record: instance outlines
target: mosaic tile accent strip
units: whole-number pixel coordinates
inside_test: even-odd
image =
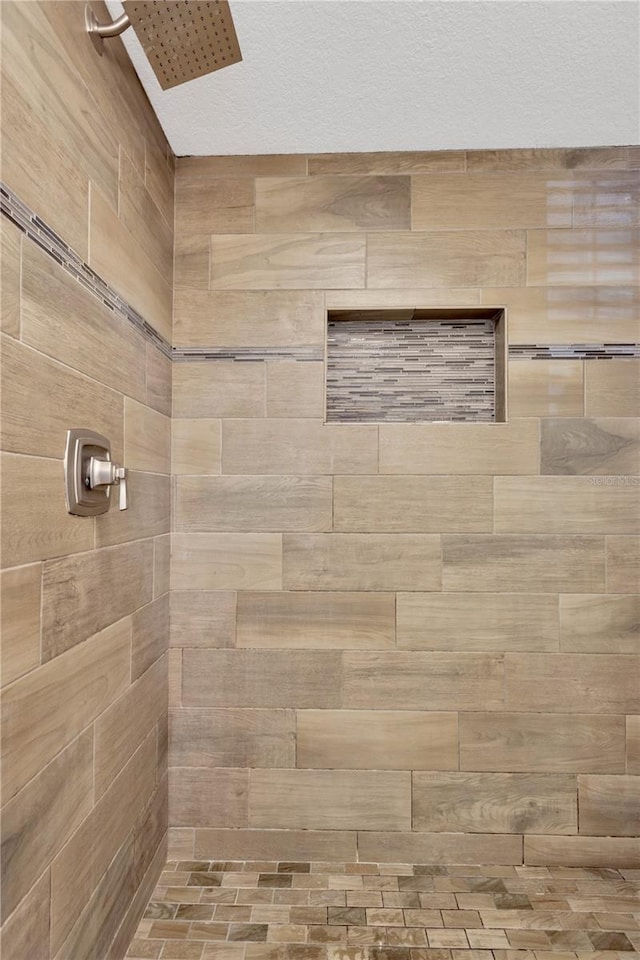
[[[167,357],[171,358],[172,352],[171,344],[121,296],[83,261],[81,257],[70,247],[5,184],[0,181],[0,209],[3,215],[12,221],[27,237],[44,251],[108,308],[130,322],[148,341],[152,343]]]
[[[328,326],[327,420],[331,422],[464,421],[492,422],[495,418],[495,335],[493,321],[427,320],[360,320],[356,321],[330,320]]]
[[[599,344],[566,344],[561,345],[521,344],[509,346],[508,355],[510,360],[554,359],[596,360],[640,358],[640,344],[635,343],[623,344],[619,343],[611,344],[601,343]]]
[[[514,866],[462,866],[366,863],[169,861],[165,867],[126,955],[129,960],[184,958],[191,960],[467,960],[580,960],[630,957],[640,949],[639,870]]]
[[[324,361],[324,352],[321,347],[305,346],[295,348],[279,347],[212,348],[208,347],[190,347],[186,348],[174,347],[172,353],[172,360],[179,362],[229,360],[239,362],[294,361],[301,362]]]

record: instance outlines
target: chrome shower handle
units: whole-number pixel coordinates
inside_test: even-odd
[[[126,510],[128,506],[126,480],[126,468],[109,460],[93,456],[88,460],[85,482],[86,486],[91,489],[98,487],[117,485],[119,489],[119,510]]]

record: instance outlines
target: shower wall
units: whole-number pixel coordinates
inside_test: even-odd
[[[167,678],[170,482],[170,360],[112,301],[96,295],[101,278],[167,339],[171,336],[173,157],[119,40],[111,41],[99,58],[84,32],[84,5],[79,3],[2,3],[2,177],[14,195],[12,210],[24,230],[2,216],[3,444],[2,614],[3,752],[2,865],[3,956],[17,960],[121,958],[165,858],[167,811]],[[111,438],[114,458],[130,468],[130,510],[87,519],[66,514],[62,460],[67,429],[86,426]],[[101,20],[110,19],[105,6],[92,4]]]
[[[371,860],[639,866],[640,682],[638,647],[640,553],[639,468],[639,148],[414,154],[184,158],[177,160],[173,405],[174,534],[172,563],[170,845],[174,857]],[[326,309],[505,305],[509,343],[507,423],[325,424],[323,394]]]

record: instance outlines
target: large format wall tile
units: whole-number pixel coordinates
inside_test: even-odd
[[[182,532],[243,531],[248,532],[287,531],[330,531],[332,524],[332,502],[333,482],[330,477],[226,477],[182,477],[177,480],[175,506],[175,530]]]
[[[617,418],[597,419],[542,419],[541,424],[541,474],[604,476],[635,474],[640,473],[640,420]]]
[[[354,709],[393,709],[401,705],[402,709],[427,710],[464,710],[501,709],[504,701],[503,686],[503,657],[486,654],[405,652],[391,653],[374,653],[348,652],[343,655],[342,707]]]
[[[472,833],[539,833],[564,834],[577,832],[577,795],[576,778],[571,775],[548,775],[517,773],[433,773],[415,772],[413,776],[413,825],[415,830]]]
[[[356,833],[347,831],[317,830],[253,830],[197,829],[195,833],[194,856],[208,858],[253,859],[258,856],[274,860],[284,856],[294,861],[318,859],[352,861],[357,859]]]
[[[640,777],[628,776],[591,776],[578,777],[578,790],[580,817],[580,833],[591,836],[632,836],[637,837],[640,833]]]
[[[358,845],[359,855],[363,861],[444,864],[477,864],[520,864],[522,860],[522,840],[520,836],[505,836],[494,834],[428,833],[408,832],[385,832],[363,831],[358,834]]]
[[[313,231],[408,230],[411,225],[411,185],[408,177],[375,177],[318,176],[311,178],[290,179],[280,178],[258,179],[256,183],[256,231],[262,233],[284,233]]]
[[[250,796],[249,820],[252,827],[284,827],[296,829],[322,828],[343,830],[356,829],[371,830],[394,829],[410,829],[411,817],[411,773],[399,771],[289,770],[250,770],[249,790]]]
[[[262,421],[248,420],[224,420],[222,434],[222,473],[229,474],[314,475],[340,473],[366,474],[376,472],[378,464],[378,428],[374,425],[326,425],[317,420],[293,419],[273,419]]]
[[[178,475],[218,475],[221,469],[221,423],[219,419],[173,419],[171,424],[172,432],[172,473]]]
[[[178,590],[173,589],[170,596],[171,618],[171,627],[170,642],[172,647],[231,647],[235,645],[236,625],[236,593],[232,591]]]
[[[176,180],[175,215],[175,230],[179,235],[221,233],[226,234],[254,232],[254,188],[251,178],[220,178],[206,177],[190,178],[180,175]]]
[[[590,713],[631,714],[640,712],[640,657],[627,655],[553,654],[506,654],[505,660],[506,709],[555,713],[582,713],[587,705]]]
[[[613,864],[620,868],[640,869],[640,842],[635,838],[605,837],[561,837],[529,836],[524,838],[524,863],[530,865],[588,867],[597,867],[608,868]]]
[[[392,593],[299,592],[286,591],[275,593],[242,592],[238,596],[237,621],[237,647],[269,648],[350,649],[393,648],[395,635],[395,599]]]
[[[372,233],[367,236],[367,287],[374,288],[414,287],[519,286],[524,282],[525,260],[525,233],[521,231],[460,231],[424,233]],[[342,284],[347,287],[359,284]]]
[[[172,538],[172,588],[179,590],[229,590],[242,589],[259,590],[263,589],[276,590],[282,589],[282,538],[281,534],[259,533],[252,534],[236,533],[194,533],[188,534],[174,534]]]
[[[604,417],[640,417],[640,362],[636,360],[612,360],[605,363],[591,363],[585,365],[585,412],[587,416]]]
[[[518,591],[594,593],[602,592],[604,584],[604,538],[592,536],[512,535],[495,536],[477,535],[444,535],[443,540],[443,586],[446,591],[497,591],[514,592]]]
[[[125,463],[131,469],[164,474],[171,473],[171,423],[169,418],[147,406],[125,397],[124,414],[125,436]]]
[[[245,769],[184,768],[175,766],[170,772],[170,803],[172,814],[172,821],[177,826],[214,827],[248,827],[248,793],[249,771]]]
[[[416,650],[537,651],[553,651],[558,649],[558,598],[552,594],[485,593],[398,593],[396,601],[397,621],[397,643],[399,648]]]
[[[563,417],[581,417],[584,412],[583,360],[543,360],[538,358],[534,360],[517,359],[508,363],[508,409],[510,417]]]
[[[640,715],[635,716],[628,716],[626,719],[626,767],[627,773],[640,774]]]
[[[441,566],[439,537],[431,535],[405,534],[285,534],[283,540],[283,587],[289,590],[436,590],[440,588]]]
[[[391,175],[465,171],[465,151],[459,151],[407,152],[379,152],[319,154],[308,156],[308,175],[315,176],[331,174],[351,175]]]
[[[4,956],[28,957],[34,960],[49,960],[50,896],[50,872],[46,870],[2,927],[0,943]]]
[[[20,333],[21,261],[21,253],[22,233],[16,226],[10,222],[4,222],[0,236],[0,250],[2,269],[2,289],[0,293],[0,328],[2,332],[14,337],[18,337]]]
[[[606,539],[607,582],[607,593],[637,593],[640,582],[640,537],[626,536],[611,536]]]
[[[297,715],[297,766],[325,769],[390,769],[394,770],[423,769],[446,770],[457,767],[458,750],[457,715],[453,713],[424,712],[405,710],[315,710],[298,710]]]
[[[487,532],[492,530],[492,509],[493,479],[489,477],[397,477],[393,476],[355,477],[335,476],[334,481],[334,530],[346,532]]]
[[[503,424],[446,423],[398,425],[381,424],[380,429],[380,472],[390,474],[443,474],[447,475],[474,474],[486,475],[501,474],[537,474],[539,453],[538,444],[538,421],[530,419],[513,421]]]
[[[494,481],[495,501],[495,533],[534,533],[587,534],[640,533],[640,510],[638,506],[638,489],[631,485],[611,485],[603,483],[592,477],[496,477]]]
[[[640,627],[640,595],[560,595],[560,645],[563,652],[594,653],[609,653],[630,654],[637,653]]]
[[[620,716],[582,715],[561,715],[540,712],[532,713],[495,713],[480,712],[460,714],[460,765],[462,770],[477,771],[533,771],[559,773],[624,773],[624,718]]]
[[[212,289],[345,288],[365,286],[365,238],[363,234],[317,233],[290,234],[253,236],[220,235],[211,237],[210,285]]]
[[[265,415],[265,365],[261,363],[235,363],[231,361],[217,361],[213,367],[207,363],[175,363],[173,367],[173,417],[178,418],[261,417]]]
[[[527,285],[552,285],[628,286],[638,284],[640,279],[639,266],[640,234],[637,228],[629,227],[628,229],[530,230],[527,236]]]
[[[172,764],[178,767],[280,767],[291,767],[295,765],[295,713],[290,710],[204,708],[185,708],[173,711],[171,719],[171,746]]]
[[[1,666],[0,675],[3,686],[18,678],[40,663],[40,642],[41,624],[40,620],[42,564],[33,564],[3,571],[0,575],[1,591],[1,604],[0,611],[2,631],[2,644],[0,648]]]

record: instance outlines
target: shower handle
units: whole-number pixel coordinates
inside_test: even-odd
[[[93,489],[106,486],[117,485],[119,489],[119,510],[126,510],[128,505],[127,498],[126,475],[126,468],[112,461],[92,456],[88,462],[85,483],[88,488]]]

